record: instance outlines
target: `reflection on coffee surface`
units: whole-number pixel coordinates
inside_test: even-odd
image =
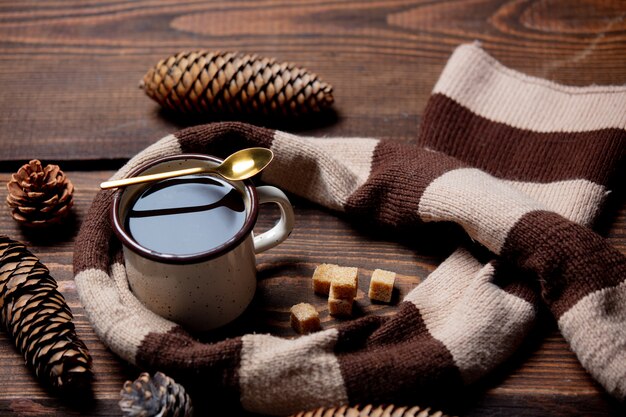
[[[135,241],[145,248],[164,254],[187,255],[205,252],[221,245],[235,236],[243,227],[246,217],[245,205],[240,191],[226,181],[215,177],[199,176],[186,176],[160,181],[149,186],[134,199],[125,218],[125,227]]]

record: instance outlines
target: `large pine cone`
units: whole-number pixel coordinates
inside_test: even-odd
[[[150,374],[143,372],[134,382],[126,381],[121,392],[121,398],[119,405],[125,416],[130,417],[192,417],[193,410],[190,398],[183,387],[172,379],[158,371],[151,379]]]
[[[447,417],[440,411],[433,411],[429,408],[420,408],[419,406],[407,407],[400,407],[392,405],[384,406],[379,406],[367,405],[362,407],[358,406],[352,407],[345,406],[334,408],[320,408],[310,411],[304,412],[300,412],[290,417]]]
[[[288,63],[278,63],[273,59],[238,53],[228,53],[200,51],[196,52],[182,52],[161,61],[146,73],[140,85],[147,95],[166,108],[183,112],[250,113],[294,115],[318,111],[333,104],[332,86],[323,82],[314,74]]]
[[[7,186],[9,193],[7,197],[7,203],[12,209],[12,217],[21,224],[32,227],[38,227],[60,222],[69,212],[73,202],[73,194],[74,188],[72,183],[60,169],[58,165],[48,165],[44,168],[39,160],[33,160],[22,166],[12,177]]]
[[[77,336],[72,321],[72,314],[49,271],[24,245],[5,236],[0,235],[0,324],[10,334],[16,346],[25,357],[27,365],[31,367],[42,382],[59,391],[69,393],[88,389],[92,377],[91,366],[92,360],[85,345]]]

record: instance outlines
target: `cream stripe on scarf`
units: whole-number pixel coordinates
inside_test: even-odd
[[[576,180],[559,181],[548,183],[543,183],[512,181],[502,181],[505,183],[523,192],[535,200],[543,204],[553,211],[575,222],[585,225],[590,225],[596,218],[607,195],[606,187],[584,179],[578,179]]]
[[[166,333],[176,326],[175,324],[147,310],[134,296],[129,289],[124,266],[120,264],[112,264],[110,277],[104,270],[91,269],[80,272],[75,277],[76,284],[80,287],[79,295],[82,305],[87,306],[86,312],[95,331],[99,338],[106,340],[108,347],[128,362],[135,364],[137,350],[145,336],[152,332]]]
[[[616,287],[606,288],[587,295],[561,316],[558,322],[562,334],[569,342],[571,347],[577,354],[580,361],[585,368],[590,371],[609,392],[619,398],[626,398],[626,367],[622,365],[626,363],[626,333],[624,329],[626,321],[626,280]]]
[[[347,143],[346,138],[337,138],[329,139],[300,137],[288,133],[277,131],[271,147],[275,154],[275,159],[281,163],[270,164],[262,176],[264,180],[300,196],[304,196],[317,203],[342,212],[346,201],[351,194],[367,180],[374,150],[379,141],[371,138],[353,138]]]
[[[331,404],[338,405],[347,403],[348,399],[338,361],[333,350],[338,338],[337,329],[330,329],[291,340],[268,335],[247,335],[242,338],[243,342],[239,375],[242,405],[247,409],[264,414],[287,415],[295,410],[306,410]]]
[[[451,57],[433,91],[445,95],[471,110],[478,115],[493,121],[504,123],[517,128],[541,132],[554,132],[565,131],[569,132],[586,131],[608,128],[626,128],[626,113],[622,107],[626,99],[626,87],[606,86],[572,87],[561,85],[542,79],[529,76],[503,66],[474,43],[458,47]]]
[[[435,179],[425,190],[419,202],[419,214],[424,221],[452,221],[461,225],[469,235],[497,254],[501,249],[510,230],[520,217],[529,212],[544,209],[544,206],[531,199],[525,194],[508,185],[502,181],[480,170],[472,168],[463,168],[450,171]]]
[[[424,323],[433,337],[443,343],[452,355],[466,383],[472,382],[505,360],[519,344],[528,331],[535,318],[535,311],[533,305],[518,296],[509,293],[492,283],[494,268],[491,264],[483,265],[464,249],[458,249],[448,258],[422,283],[407,295],[405,299],[418,307]]]

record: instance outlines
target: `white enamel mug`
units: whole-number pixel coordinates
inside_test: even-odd
[[[279,244],[287,238],[293,229],[294,217],[292,206],[284,193],[273,186],[255,187],[248,181],[227,181],[240,192],[243,197],[246,215],[243,227],[226,242],[205,252],[181,255],[160,253],[138,244],[124,227],[126,214],[134,200],[148,185],[140,184],[122,188],[115,194],[111,216],[113,229],[122,243],[128,282],[135,296],[149,309],[159,315],[176,322],[191,331],[207,331],[229,323],[240,315],[252,301],[256,288],[256,268],[255,255]],[[161,158],[133,170],[128,176],[147,175],[171,170],[195,167],[203,165],[216,166],[223,160],[214,157],[197,154],[183,154]],[[276,203],[280,209],[280,220],[269,230],[256,236],[252,231],[257,219],[259,204]]]

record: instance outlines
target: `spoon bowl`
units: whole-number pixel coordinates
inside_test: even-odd
[[[272,151],[266,148],[247,148],[234,153],[227,157],[215,170],[219,174],[223,177],[230,180],[241,180],[249,178],[255,175],[265,168],[272,161],[273,157]]]
[[[130,185],[149,182],[182,176],[204,173],[215,173],[228,180],[235,181],[243,180],[252,177],[264,169],[273,160],[273,152],[269,149],[265,148],[255,147],[240,150],[230,155],[219,165],[215,167],[201,167],[170,171],[161,173],[128,178],[103,182],[99,185],[101,189],[106,189],[124,187]]]

